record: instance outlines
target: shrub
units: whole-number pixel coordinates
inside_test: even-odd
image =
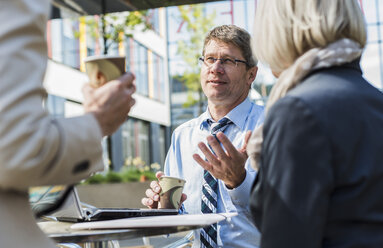
[[[83,184],[96,184],[105,183],[105,179],[104,175],[100,174],[95,174],[84,181]]]
[[[108,171],[108,172],[105,176],[106,182],[111,183],[118,183],[123,182],[123,178],[121,174],[117,172],[113,171]]]
[[[162,168],[158,163],[154,163],[149,166],[145,164],[145,162],[140,157],[132,158],[129,157],[125,162],[125,164],[119,172],[114,171],[110,170],[106,173],[101,173],[95,174],[83,182],[83,184],[91,184],[112,183],[128,182],[149,181],[156,180],[155,173]]]
[[[125,182],[136,182],[140,180],[141,172],[137,169],[133,168],[129,168],[121,171],[123,178]]]

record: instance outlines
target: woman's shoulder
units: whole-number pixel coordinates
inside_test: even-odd
[[[326,107],[329,104],[333,106],[338,103],[343,103],[357,99],[360,91],[372,86],[362,77],[360,71],[351,69],[346,67],[336,67],[332,68],[317,71],[304,78],[300,84],[290,91],[289,91],[287,95],[293,97],[298,98],[310,105],[310,103],[321,106],[323,103]]]

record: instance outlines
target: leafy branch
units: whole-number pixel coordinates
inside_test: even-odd
[[[179,6],[178,8],[181,20],[186,26],[187,33],[190,35],[188,40],[179,40],[177,52],[181,55],[184,61],[187,65],[187,68],[181,77],[181,81],[183,81],[188,91],[187,99],[183,105],[185,107],[193,106],[199,103],[199,113],[202,113],[203,103],[207,100],[203,93],[200,82],[200,68],[198,64],[198,59],[201,55],[201,50],[202,52],[204,38],[206,34],[214,25],[214,19],[217,17],[215,12],[209,15],[205,15],[205,10],[203,5],[194,5],[192,6]],[[197,100],[195,97],[197,94]]]
[[[152,28],[150,21],[151,14],[149,10],[145,10],[141,11],[113,13],[101,15],[99,19],[97,16],[87,16],[85,19],[85,23],[87,28],[87,32],[90,36],[96,40],[102,39],[103,45],[103,54],[107,54],[109,49],[112,44],[117,44],[127,37],[133,37],[133,33],[136,31],[144,32]],[[75,32],[75,36],[79,36],[79,32]]]

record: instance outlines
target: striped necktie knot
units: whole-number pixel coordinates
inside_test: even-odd
[[[223,118],[217,122],[212,122],[210,119],[209,123],[211,127],[211,134],[215,136],[218,132],[222,131],[223,132],[228,126],[228,125],[232,123],[232,122],[229,118],[225,117]]]

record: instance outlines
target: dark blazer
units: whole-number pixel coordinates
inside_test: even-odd
[[[363,79],[358,60],[346,65],[317,71],[311,74],[272,107],[266,118],[263,132],[264,140],[262,148],[261,165],[258,175],[255,181],[250,201],[254,221],[261,234],[261,248],[291,247],[296,248],[337,247],[347,248],[376,247],[383,247],[383,94]]]

